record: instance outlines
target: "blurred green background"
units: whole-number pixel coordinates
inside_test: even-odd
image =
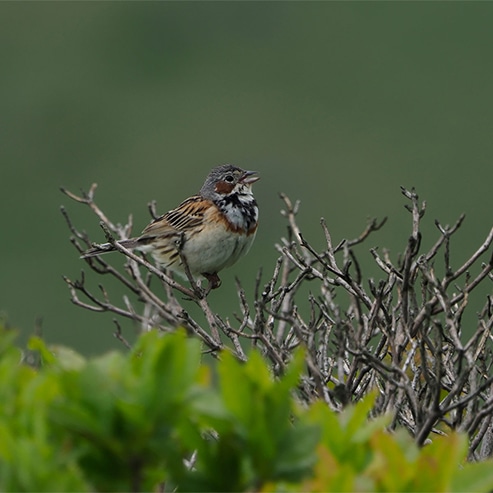
[[[393,258],[405,247],[410,221],[398,186],[415,187],[428,204],[424,245],[429,247],[437,235],[433,220],[452,224],[462,211],[468,216],[451,253],[456,267],[482,241],[492,224],[493,88],[493,4],[460,2],[47,2],[1,2],[0,6],[1,244],[0,310],[9,323],[29,335],[39,316],[48,342],[69,344],[86,353],[98,353],[114,345],[112,316],[86,312],[72,305],[62,275],[77,278],[84,265],[71,245],[59,206],[65,203],[77,225],[103,241],[96,217],[58,192],[61,185],[76,192],[98,182],[97,201],[114,221],[124,222],[133,213],[136,234],[150,221],[146,203],[155,198],[162,213],[199,189],[210,167],[227,162],[259,171],[263,179],[254,186],[261,209],[261,226],[251,253],[222,276],[223,288],[211,294],[212,307],[225,315],[235,312],[234,275],[238,275],[251,293],[258,268],[263,267],[268,275],[277,256],[273,245],[285,231],[278,191],[301,200],[300,226],[316,247],[324,246],[318,220],[324,215],[335,240],[360,234],[368,217],[390,216],[387,225],[361,249],[362,258],[370,260],[369,246],[390,247]],[[92,287],[108,280],[89,275]]]

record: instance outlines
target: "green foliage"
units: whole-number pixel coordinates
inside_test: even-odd
[[[88,491],[88,486],[72,452],[64,447],[62,441],[56,437],[49,417],[50,407],[61,392],[60,382],[55,372],[51,371],[39,372],[25,364],[21,364],[22,352],[11,345],[14,333],[0,328],[0,428],[0,491]]]
[[[374,395],[336,414],[320,401],[307,408],[301,408],[293,396],[303,364],[303,354],[298,352],[282,378],[273,378],[260,355],[254,352],[245,364],[225,352],[217,363],[217,372],[202,364],[200,343],[181,332],[164,336],[154,330],[140,337],[134,349],[128,353],[112,352],[88,361],[67,348],[48,349],[38,337],[29,342],[30,353],[23,353],[12,345],[13,332],[0,329],[0,491],[151,491],[158,487],[183,491],[451,491],[487,491],[493,488],[493,469],[490,461],[466,464],[467,438],[455,434],[435,439],[421,450],[403,430],[391,435],[385,431],[390,417],[368,418]],[[39,362],[36,368],[27,364],[26,360]]]
[[[368,396],[366,399],[336,415],[320,402],[313,405],[307,412],[309,420],[322,426],[322,438],[318,446],[318,460],[313,478],[303,484],[303,491],[325,492],[330,491],[347,492],[362,491],[401,492],[490,491],[493,486],[492,460],[473,464],[465,462],[468,446],[466,436],[455,433],[434,438],[431,444],[419,449],[409,434],[402,429],[392,435],[384,430],[390,420],[390,416],[383,416],[368,422],[367,413],[372,406],[373,396]]]
[[[222,361],[218,364],[219,384],[219,399],[222,410],[221,417],[212,423],[218,435],[216,439],[200,440],[192,445],[198,450],[195,474],[189,474],[184,484],[190,491],[238,491],[255,488],[272,481],[299,481],[308,474],[315,461],[315,447],[319,437],[319,428],[293,417],[294,403],[291,394],[292,388],[296,385],[303,360],[300,352],[283,378],[277,381],[272,378],[266,365],[258,353],[253,353],[248,363],[239,363],[231,354],[224,354]]]

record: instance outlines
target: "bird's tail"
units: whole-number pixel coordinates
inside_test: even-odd
[[[102,254],[111,252],[116,250],[113,244],[109,243],[105,243],[91,248],[84,252],[83,253],[80,258],[83,259],[94,257]],[[128,239],[124,240],[118,241],[118,244],[126,248],[131,249],[135,248],[137,245],[136,239]]]

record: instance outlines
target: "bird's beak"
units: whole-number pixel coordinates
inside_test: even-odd
[[[255,171],[245,171],[239,181],[241,183],[247,184],[252,184],[260,179],[257,172]]]

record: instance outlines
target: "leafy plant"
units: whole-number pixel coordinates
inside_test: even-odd
[[[295,395],[305,361],[304,353],[298,350],[282,376],[274,378],[267,362],[255,351],[246,362],[241,362],[230,353],[222,352],[218,361],[209,367],[201,362],[201,344],[181,331],[166,335],[153,331],[143,334],[130,352],[115,351],[87,360],[67,348],[49,349],[39,338],[33,338],[25,352],[13,347],[13,332],[0,329],[0,490],[5,491],[245,491],[488,491],[493,487],[493,462],[466,463],[468,437],[457,434],[435,438],[421,449],[404,429],[390,434],[391,415],[370,418],[377,392],[370,394],[358,403],[338,412],[332,410],[321,400],[305,406]]]
[[[417,492],[428,491],[439,492],[484,491],[492,488],[493,472],[486,464],[492,462],[466,463],[468,445],[467,436],[455,433],[445,436],[437,436],[422,448],[418,447],[410,434],[403,428],[392,434],[385,429],[391,420],[389,416],[381,416],[377,419],[368,421],[367,414],[372,405],[372,398],[369,396],[355,406],[350,406],[337,416],[321,403],[314,404],[308,412],[309,419],[323,426],[323,435],[318,447],[318,461],[315,467],[315,476],[302,484],[302,490],[318,492],[337,491],[348,491]]]
[[[50,407],[61,392],[60,382],[55,371],[46,371],[38,372],[29,365],[21,363],[23,353],[11,344],[16,333],[0,328],[0,491],[88,491],[88,485],[73,453],[65,448],[62,440],[55,433],[49,417]]]

